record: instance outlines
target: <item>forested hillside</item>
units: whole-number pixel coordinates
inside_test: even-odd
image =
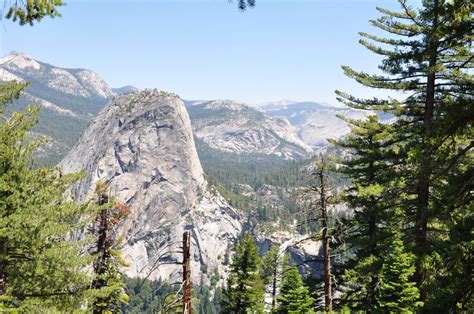
[[[196,139],[196,145],[200,160],[207,178],[228,201],[232,206],[250,213],[253,222],[257,225],[263,222],[278,222],[282,227],[300,218],[297,214],[309,206],[304,202],[300,192],[312,182],[311,170],[321,156],[317,155],[311,158],[297,161],[284,159],[280,157],[257,154],[244,155],[224,152],[211,148],[201,140]],[[342,189],[349,181],[345,177],[331,172],[331,178],[337,188]],[[336,156],[339,152],[333,147],[320,153],[324,156]],[[303,226],[301,230],[306,230]]]

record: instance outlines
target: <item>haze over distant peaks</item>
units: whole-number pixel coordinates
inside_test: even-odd
[[[0,80],[5,81],[13,79],[21,81],[39,81],[43,83],[45,87],[78,97],[86,97],[109,98],[115,94],[106,82],[94,71],[83,69],[67,69],[53,66],[36,60],[24,53],[16,52],[11,52],[0,59],[0,66],[2,70],[0,73]]]
[[[118,95],[121,95],[135,92],[140,90],[137,87],[129,85],[127,85],[122,87],[116,88],[112,88],[113,92]]]
[[[337,107],[310,101],[300,102],[293,102],[285,100],[284,101],[276,102],[263,103],[254,107],[270,116],[279,117],[285,117],[294,126],[297,136],[305,143],[314,149],[322,148],[326,145],[329,138],[337,139],[345,135],[349,134],[350,130],[347,123],[336,116],[341,115],[351,118],[361,119],[373,113],[369,111],[354,109],[346,107]]]

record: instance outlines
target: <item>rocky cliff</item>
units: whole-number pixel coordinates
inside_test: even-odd
[[[131,266],[127,271],[127,275],[142,277],[152,274],[149,278],[179,281],[181,268],[177,263],[181,261],[180,249],[183,230],[192,230],[192,277],[194,282],[199,282],[202,278],[206,280],[217,270],[221,275],[225,272],[224,257],[230,244],[238,237],[242,229],[238,212],[228,205],[222,197],[208,188],[195,148],[189,117],[182,101],[175,95],[154,90],[147,90],[115,97],[100,113],[84,133],[80,141],[60,164],[65,172],[85,171],[88,176],[73,188],[72,193],[80,201],[84,201],[92,194],[95,181],[102,180],[108,183],[112,194],[130,207],[131,213],[120,230],[126,240],[123,250],[125,258],[131,262]]]

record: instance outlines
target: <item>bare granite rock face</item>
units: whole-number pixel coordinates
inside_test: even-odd
[[[300,159],[310,155],[312,149],[298,138],[293,127],[285,117],[271,117],[244,104],[228,100],[215,100],[213,101],[189,103],[188,110],[191,116],[193,129],[195,136],[211,148],[227,152],[239,154],[255,154],[272,155],[288,159]]]
[[[225,273],[224,257],[230,244],[234,242],[242,230],[240,213],[234,209],[216,192],[208,188],[195,148],[189,116],[181,99],[175,95],[155,90],[146,90],[116,97],[104,108],[84,133],[80,141],[60,164],[65,172],[85,171],[87,176],[72,189],[72,194],[81,202],[87,200],[93,192],[96,181],[102,180],[108,183],[112,195],[129,206],[131,211],[121,229],[125,239],[123,250],[124,256],[132,265],[126,270],[129,276],[144,277],[151,273],[148,278],[175,281],[181,279],[181,257],[180,250],[183,230],[192,230],[192,279],[196,283],[203,279],[207,281],[214,272]]]

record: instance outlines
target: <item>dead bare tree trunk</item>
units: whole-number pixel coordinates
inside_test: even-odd
[[[324,257],[324,283],[325,305],[326,310],[330,313],[332,312],[332,293],[331,270],[330,251],[328,227],[327,201],[324,163],[318,173],[320,181],[320,205],[322,220],[322,227],[323,225],[322,234]]]
[[[183,314],[191,314],[191,279],[190,256],[190,231],[185,231],[183,234],[183,286],[184,290],[183,305]]]

